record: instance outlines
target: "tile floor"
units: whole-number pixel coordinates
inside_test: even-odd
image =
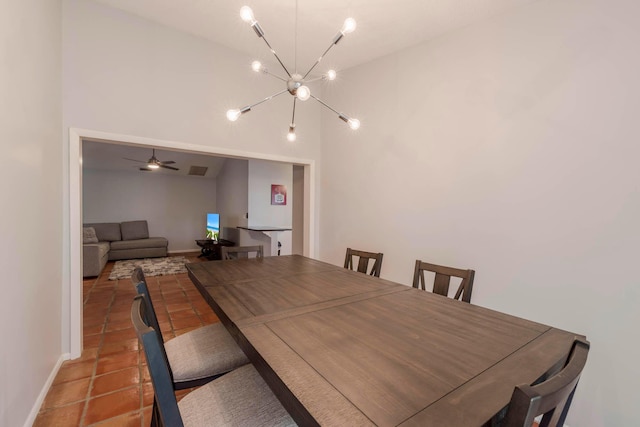
[[[153,391],[146,365],[145,357],[139,344],[130,320],[130,310],[135,291],[129,279],[113,281],[107,280],[114,262],[109,262],[99,277],[85,280],[83,284],[84,306],[84,350],[81,358],[64,362],[43,404],[34,426],[102,426],[135,427],[149,426],[153,399]],[[206,302],[201,296],[186,274],[147,277],[148,283],[161,329],[165,340],[218,320]],[[191,262],[198,262],[197,253],[185,254]],[[191,390],[183,390],[176,393],[179,399]]]

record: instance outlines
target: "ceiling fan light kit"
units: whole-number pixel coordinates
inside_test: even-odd
[[[331,107],[311,93],[307,83],[322,79],[331,81],[335,80],[337,74],[335,70],[331,70],[319,77],[312,79],[306,79],[312,71],[322,60],[332,47],[338,43],[345,35],[354,31],[356,27],[356,21],[352,18],[347,18],[342,27],[333,39],[329,46],[304,75],[298,74],[297,70],[292,75],[280,59],[265,37],[265,33],[255,18],[252,9],[248,6],[243,6],[240,10],[241,19],[250,24],[257,36],[263,40],[287,75],[286,79],[272,73],[258,61],[253,61],[251,65],[253,71],[267,74],[282,81],[286,84],[286,88],[253,104],[245,106],[239,109],[229,109],[226,114],[228,120],[235,121],[242,115],[250,111],[254,107],[287,92],[293,96],[293,107],[292,118],[287,135],[287,140],[291,142],[296,141],[295,124],[296,100],[305,101],[312,98],[336,114],[339,118],[349,125],[351,129],[356,130],[360,127],[360,120],[349,117]]]

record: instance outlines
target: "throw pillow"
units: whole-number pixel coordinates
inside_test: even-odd
[[[96,235],[95,229],[92,227],[84,227],[83,230],[83,244],[96,243],[98,243],[98,239]]]

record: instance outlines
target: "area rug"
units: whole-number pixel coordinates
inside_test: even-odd
[[[116,261],[114,266],[109,276],[109,280],[116,280],[130,278],[135,268],[139,266],[142,267],[145,276],[157,276],[183,273],[187,272],[185,264],[189,262],[187,258],[182,256],[170,257],[157,258],[122,260]]]

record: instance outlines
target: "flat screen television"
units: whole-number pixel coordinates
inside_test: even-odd
[[[206,224],[206,234],[208,239],[212,239],[217,240],[219,239],[220,227],[220,215],[217,213],[207,213]]]

